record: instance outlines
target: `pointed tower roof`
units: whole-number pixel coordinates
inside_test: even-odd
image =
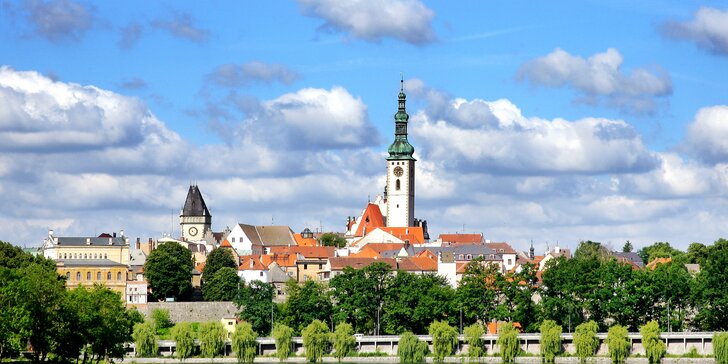
[[[389,156],[386,160],[413,160],[414,147],[409,142],[407,138],[407,127],[409,116],[406,111],[406,96],[403,87],[403,79],[402,77],[400,91],[398,97],[398,110],[394,117],[395,121],[395,139],[388,149]]]
[[[199,189],[197,185],[190,185],[185,203],[182,212],[181,216],[210,216],[210,213],[207,207]]]

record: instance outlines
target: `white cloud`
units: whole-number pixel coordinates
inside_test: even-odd
[[[32,27],[35,35],[45,38],[52,42],[59,42],[65,40],[80,40],[93,25],[95,21],[91,7],[79,3],[71,0],[24,0],[20,8],[20,12],[24,14]],[[16,9],[13,9],[11,4],[4,4],[12,13]]]
[[[392,0],[348,1],[326,0],[298,0],[304,14],[322,18],[325,22],[322,28],[349,33],[352,37],[375,42],[387,37],[396,38],[409,43],[419,45],[432,42],[437,38],[432,27],[433,11],[417,0]]]
[[[220,86],[234,88],[248,85],[254,83],[264,83],[269,84],[275,82],[279,82],[287,85],[296,81],[300,78],[299,74],[285,65],[281,64],[271,64],[255,61],[251,61],[240,65],[234,64],[225,64],[218,67],[208,75],[208,79],[212,82]]]
[[[695,14],[693,19],[685,22],[671,21],[664,23],[661,29],[663,34],[669,38],[689,40],[694,42],[700,47],[717,54],[728,55],[728,10],[724,10],[708,7],[701,7]]]
[[[699,110],[695,117],[695,119],[688,127],[686,139],[686,145],[689,151],[700,160],[710,163],[728,163],[728,106],[722,105],[706,107]]]
[[[652,69],[642,68],[633,69],[631,73],[627,74],[622,71],[623,58],[618,50],[611,48],[603,53],[598,53],[586,59],[581,57],[572,55],[565,51],[558,48],[551,53],[522,65],[517,75],[517,79],[526,80],[535,86],[557,87],[570,86],[581,92],[582,96],[581,102],[602,103],[606,106],[618,108],[627,112],[646,113],[653,112],[656,108],[658,98],[672,95],[672,83],[669,74],[658,66]]]

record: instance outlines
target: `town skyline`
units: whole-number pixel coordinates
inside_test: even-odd
[[[67,0],[7,2],[0,11],[0,97],[0,188],[7,203],[0,216],[0,240],[38,247],[50,228],[65,236],[87,236],[124,229],[129,236],[144,238],[179,234],[178,218],[190,183],[199,186],[214,218],[212,230],[221,231],[238,223],[288,225],[297,233],[307,228],[344,232],[347,216],[357,216],[385,187],[386,149],[392,139],[401,71],[404,75],[410,138],[418,161],[416,218],[427,219],[431,235],[456,232],[483,233],[488,240],[509,242],[516,250],[526,250],[531,239],[539,252],[548,244],[574,248],[581,239],[599,241],[617,250],[629,239],[637,248],[664,240],[683,250],[693,241],[708,244],[723,236],[728,214],[728,149],[723,142],[728,135],[728,75],[724,72],[728,56],[727,8],[718,2],[679,5],[671,2],[526,4],[435,3],[410,0],[359,4],[309,0],[276,4],[194,3],[120,5]]]

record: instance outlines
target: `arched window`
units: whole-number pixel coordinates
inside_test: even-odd
[[[107,280],[111,280],[112,278],[112,274],[111,272],[107,272]]]
[[[107,254],[104,254],[104,259],[108,259],[107,256]]]
[[[83,259],[88,259],[88,258],[87,254],[84,254]]]
[[[88,281],[92,280],[91,279],[91,272],[87,272],[86,279]]]
[[[76,280],[79,281],[81,280],[81,273],[79,272],[77,272],[76,276]]]
[[[398,179],[397,178],[395,188],[396,190],[400,190],[401,188],[400,180]]]
[[[70,280],[71,274],[72,273],[68,272],[66,274],[66,279],[69,280]]]
[[[121,281],[122,277],[122,276],[121,272],[118,272],[117,275],[117,281]]]
[[[99,281],[101,281],[101,272],[97,272],[97,276],[96,280]]]

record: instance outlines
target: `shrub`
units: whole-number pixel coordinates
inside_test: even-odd
[[[157,330],[161,330],[172,327],[173,324],[170,318],[170,314],[168,309],[153,309],[151,313],[151,317],[156,329]]]
[[[551,320],[546,320],[542,322],[540,329],[540,349],[543,363],[554,363],[555,357],[561,352],[561,339],[562,327],[556,324],[556,322]]]
[[[212,321],[210,322],[203,323],[200,327],[199,337],[200,349],[202,356],[206,358],[213,358],[220,354],[225,347],[226,332],[220,321]]]
[[[610,357],[613,363],[623,363],[629,354],[630,348],[630,343],[628,337],[628,332],[626,328],[620,325],[611,326],[608,331],[606,340]]]
[[[411,332],[406,332],[400,336],[397,354],[399,357],[401,363],[423,363],[429,350],[427,343],[419,340],[419,338]]]
[[[158,348],[154,324],[148,320],[147,322],[135,324],[133,330],[133,338],[135,342],[136,350],[136,355],[140,357],[153,357],[158,355]]]
[[[328,347],[329,342],[328,339],[329,330],[327,325],[318,319],[311,322],[302,332],[304,346],[306,355],[306,359],[310,362],[320,362]]]
[[[576,354],[582,363],[589,357],[595,354],[599,346],[599,339],[596,335],[599,326],[593,321],[589,321],[581,324],[576,327],[573,339],[574,345],[576,349]]]
[[[520,345],[518,337],[518,331],[514,328],[512,324],[509,323],[501,326],[498,336],[497,343],[499,346],[501,359],[506,363],[512,363],[514,360],[520,349]]]
[[[178,359],[183,360],[191,356],[194,348],[194,338],[192,328],[189,323],[177,323],[172,329],[171,334],[172,340],[176,341],[176,348],[175,355]]]
[[[481,325],[477,323],[464,328],[464,333],[465,339],[468,344],[468,354],[471,359],[476,359],[483,355],[484,351],[483,348],[483,342],[482,337],[484,333],[484,329]]]
[[[253,363],[255,357],[257,353],[257,340],[258,334],[253,329],[251,324],[247,322],[243,322],[236,325],[235,330],[232,336],[232,349],[234,352],[237,359],[238,363]]]
[[[276,324],[272,331],[272,335],[275,339],[276,351],[276,356],[282,361],[289,357],[291,352],[292,342],[293,333],[294,333],[293,329],[285,325],[281,324]]]
[[[354,332],[352,326],[347,323],[340,323],[336,328],[332,336],[332,342],[335,352],[335,356],[339,361],[353,352],[356,346],[356,340],[354,336]]]
[[[458,342],[458,332],[456,328],[451,326],[444,321],[434,321],[429,326],[428,331],[432,338],[432,343],[435,362],[443,362],[445,357],[452,354]]]
[[[666,351],[666,344],[660,338],[661,331],[658,323],[654,320],[649,322],[640,328],[640,332],[642,337],[642,343],[646,353],[646,355],[650,364],[659,363]]]
[[[728,332],[721,332],[713,334],[713,342],[712,340],[714,354],[716,363],[721,364],[728,364]]]

